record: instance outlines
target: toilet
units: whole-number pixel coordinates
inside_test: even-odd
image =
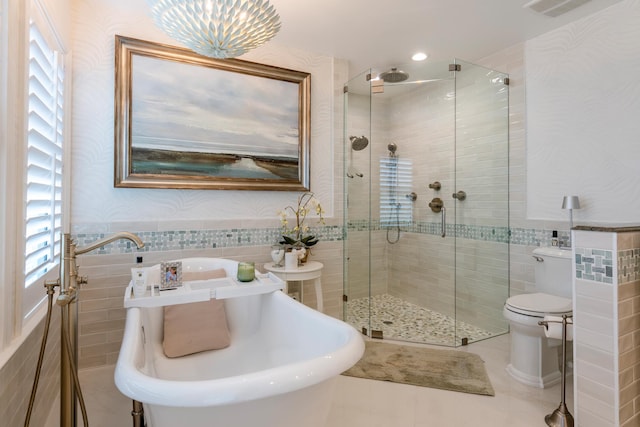
[[[523,384],[540,388],[545,388],[560,382],[561,376],[557,347],[562,344],[560,340],[545,338],[544,327],[537,324],[547,315],[559,316],[572,314],[572,251],[551,247],[541,247],[532,251],[535,262],[535,292],[509,297],[505,304],[503,312],[510,325],[511,341],[510,362],[506,370],[512,377]]]

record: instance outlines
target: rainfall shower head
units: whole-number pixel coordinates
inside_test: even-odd
[[[352,150],[356,151],[360,151],[367,147],[369,142],[367,138],[364,136],[356,137],[358,136],[350,136],[349,139],[351,143],[351,146]]]
[[[387,147],[389,151],[389,156],[391,157],[395,157],[397,148],[397,145],[394,143],[390,143]]]
[[[409,78],[409,74],[395,67],[394,67],[389,70],[381,73],[377,76],[386,83],[396,83],[404,81]]]

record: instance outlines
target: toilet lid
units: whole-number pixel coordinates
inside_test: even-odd
[[[511,297],[506,302],[507,308],[512,311],[535,316],[542,316],[545,314],[570,314],[572,311],[572,300],[567,298],[541,293],[533,293],[529,294],[523,294]]]

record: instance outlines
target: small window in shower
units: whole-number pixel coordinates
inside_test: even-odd
[[[410,159],[401,158],[397,156],[389,156],[380,158],[380,223],[382,227],[393,227],[406,226],[412,224],[412,210],[413,206],[410,194],[412,190],[412,163]]]

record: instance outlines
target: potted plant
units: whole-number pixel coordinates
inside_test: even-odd
[[[279,212],[283,234],[281,244],[287,245],[290,249],[304,249],[304,253],[300,261],[305,263],[311,248],[319,242],[317,236],[309,233],[310,229],[309,225],[305,221],[308,215],[312,213],[318,217],[318,224],[324,224],[324,211],[320,203],[311,192],[305,192],[298,197],[296,206],[286,206],[283,210]],[[289,215],[295,216],[295,221],[290,224]]]

